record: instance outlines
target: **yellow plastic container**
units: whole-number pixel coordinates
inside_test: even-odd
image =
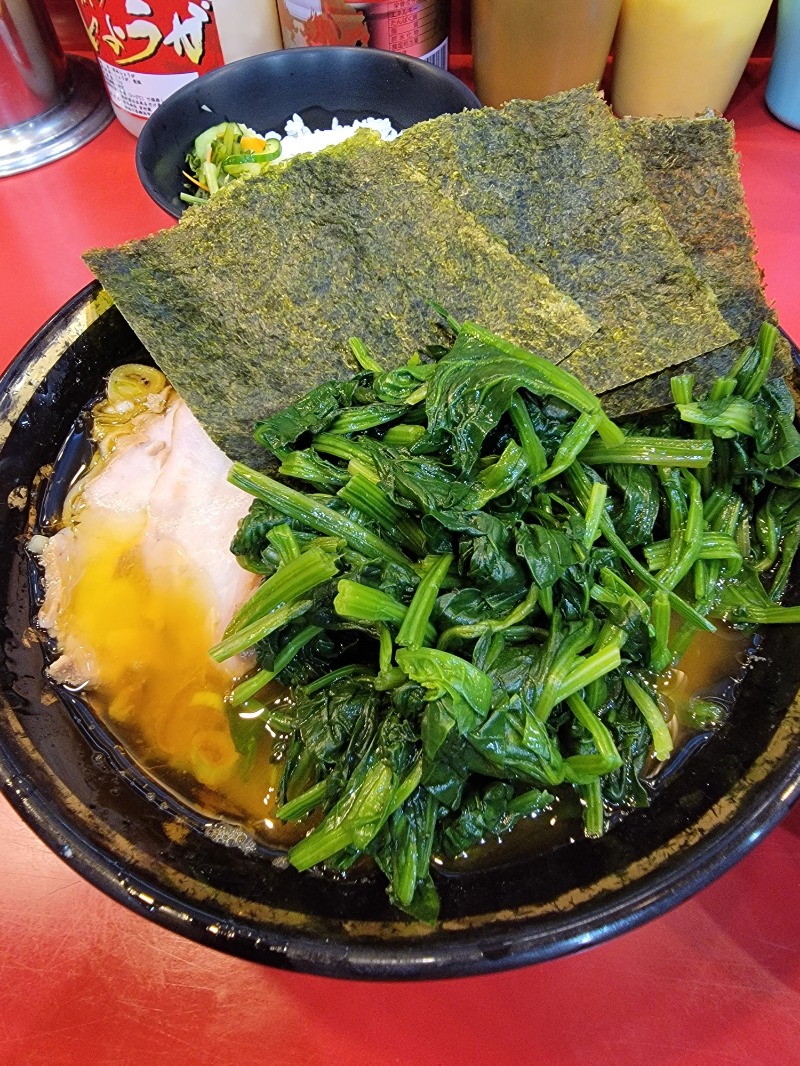
[[[692,117],[710,108],[722,112],[727,107],[745,68],[771,5],[771,0],[623,0],[614,52],[612,103],[618,115]]]

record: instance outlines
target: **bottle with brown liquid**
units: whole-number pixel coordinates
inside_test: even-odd
[[[556,92],[590,83],[598,84],[604,73],[620,9],[620,0],[472,0],[472,26],[475,90],[484,105],[499,106],[511,98],[538,99]]]

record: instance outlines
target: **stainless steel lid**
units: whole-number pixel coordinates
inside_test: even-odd
[[[8,0],[0,5],[0,177],[32,169],[70,153],[99,133],[111,121],[113,114],[98,68],[90,60],[64,54],[42,0]]]

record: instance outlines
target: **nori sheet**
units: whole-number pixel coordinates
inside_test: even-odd
[[[645,180],[656,198],[665,217],[699,275],[707,281],[716,294],[722,316],[742,340],[737,344],[724,346],[672,369],[615,390],[603,398],[609,412],[623,415],[671,403],[670,379],[673,373],[693,373],[699,393],[706,391],[717,377],[726,373],[744,345],[755,340],[762,321],[778,322],[763,294],[763,276],[756,262],[752,227],[742,188],[738,158],[734,146],[734,124],[711,114],[689,119],[627,118],[620,123],[625,142],[641,163]],[[792,362],[787,341],[780,336],[772,369],[775,376],[789,373]]]
[[[544,270],[556,285],[573,296],[589,315],[600,320],[600,329],[563,363],[595,391],[604,391],[681,362],[733,339],[733,331],[722,321],[712,289],[698,277],[666,223],[609,108],[592,87],[582,87],[534,102],[512,101],[501,110],[485,109],[437,118],[410,129],[392,146],[498,236],[524,261]]]
[[[595,331],[596,326],[570,297],[556,289],[542,272],[519,261],[471,215],[448,198],[372,134],[365,133],[323,154],[298,156],[265,176],[233,182],[207,204],[187,212],[176,227],[117,248],[91,251],[84,257],[148,350],[229,457],[262,464],[263,456],[251,438],[254,423],[291,403],[316,384],[344,374],[348,337],[359,336],[384,367],[400,365],[422,345],[442,338],[440,317],[428,302],[434,299],[458,320],[473,319],[552,359],[562,359]]]

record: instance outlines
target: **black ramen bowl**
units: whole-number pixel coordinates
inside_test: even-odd
[[[145,124],[137,143],[136,162],[140,180],[153,200],[176,218],[185,209],[179,193],[186,190],[185,159],[199,133],[223,121],[239,121],[261,133],[272,131],[282,133],[287,122],[296,112],[311,129],[330,129],[334,116],[342,126],[367,117],[388,118],[398,131],[439,115],[482,106],[477,98],[459,78],[427,62],[396,53],[367,48],[323,47],[294,49],[261,54],[229,64],[180,88],[160,105]]]
[[[144,356],[140,343],[96,282],[79,293],[41,329],[0,380],[0,537],[5,564],[0,572],[3,648],[0,666],[0,787],[21,816],[76,871],[125,906],[176,932],[235,955],[280,967],[340,977],[408,979],[485,973],[549,959],[606,940],[675,906],[734,864],[784,815],[800,792],[800,626],[773,626],[760,639],[757,655],[737,683],[730,716],[719,732],[690,744],[657,783],[651,808],[627,814],[602,840],[581,839],[537,853],[523,852],[456,874],[435,873],[442,901],[442,921],[433,929],[403,917],[389,906],[383,884],[368,876],[345,880],[292,870],[282,853],[258,844],[240,828],[202,816],[148,778],[76,695],[50,682],[45,675],[46,651],[33,626],[37,592],[36,573],[24,546],[54,482],[52,463],[69,459],[63,448],[87,404],[96,397],[112,367]],[[788,602],[798,602],[800,574],[794,573]]]

